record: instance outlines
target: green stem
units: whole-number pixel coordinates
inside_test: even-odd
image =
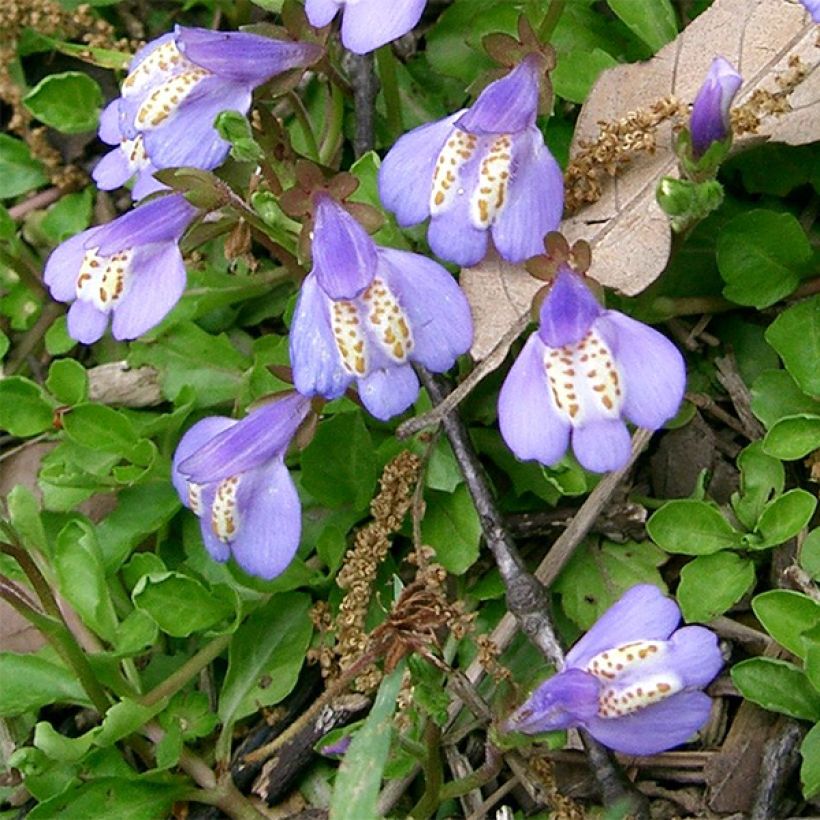
[[[432,720],[428,720],[424,733],[426,752],[423,767],[425,782],[425,789],[424,793],[409,815],[414,820],[425,820],[435,814],[439,806],[443,779],[442,772],[441,747],[441,730]]]
[[[336,84],[330,82],[328,86],[329,102],[329,109],[324,132],[319,150],[319,160],[324,165],[329,165],[339,149],[344,117],[344,94]]]
[[[298,95],[294,92],[288,92],[287,98],[291,104],[298,123],[305,139],[308,156],[315,161],[319,161],[319,150],[310,117],[308,112]]]
[[[564,10],[566,0],[552,0],[538,31],[538,39],[543,43],[548,43]]]
[[[388,130],[392,141],[398,138],[403,132],[402,110],[397,77],[395,57],[391,45],[387,44],[377,50],[376,56],[378,71],[381,82],[386,111]]]
[[[228,633],[217,637],[200,650],[160,684],[140,698],[140,703],[145,706],[154,705],[164,698],[172,696],[181,689],[203,669],[222,653],[229,644],[232,636]]]
[[[481,767],[465,777],[448,783],[441,788],[440,795],[441,801],[460,797],[482,787],[498,775],[502,762],[502,757],[498,749],[488,744],[486,751],[486,758]]]
[[[5,522],[0,522],[0,527],[12,543],[0,545],[0,551],[15,559],[27,577],[39,599],[45,611],[59,622],[63,620],[61,611],[48,583],[30,554],[19,545],[19,539],[14,529]]]

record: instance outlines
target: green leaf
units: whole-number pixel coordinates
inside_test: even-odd
[[[90,132],[96,130],[99,120],[99,113],[103,103],[103,95],[98,83],[85,73],[69,71],[57,74],[50,74],[38,83],[23,99],[24,105],[39,121],[63,133],[73,134]]]
[[[68,335],[66,315],[61,315],[51,325],[45,335],[45,343],[47,352],[52,356],[58,356],[66,354],[76,346],[77,342]]]
[[[188,741],[207,736],[213,731],[219,720],[218,716],[212,711],[208,695],[201,691],[178,692],[159,717],[160,724],[167,729],[174,725],[180,726],[182,740]]]
[[[431,490],[425,493],[426,510],[421,526],[423,542],[436,549],[436,559],[450,574],[461,575],[478,559],[481,534],[481,525],[466,485],[461,485],[451,494]]]
[[[302,486],[318,501],[331,508],[350,506],[355,510],[366,509],[373,495],[377,479],[377,467],[372,439],[360,411],[349,413],[340,413],[320,423],[313,440],[302,454]]]
[[[791,214],[765,210],[752,210],[740,214],[725,225],[718,236],[717,249],[717,262],[721,276],[726,283],[723,292],[724,296],[738,304],[762,308],[769,306],[791,294],[799,283],[804,266],[811,260],[812,251],[804,230],[796,218]]]
[[[816,528],[809,533],[801,546],[799,559],[800,565],[814,580],[820,579],[820,528]]]
[[[23,142],[6,134],[0,134],[0,199],[6,199],[16,197],[44,185],[48,180],[44,167],[41,162],[33,157],[27,145]]]
[[[820,396],[820,369],[817,364],[820,359],[820,294],[793,305],[779,315],[766,331],[766,339],[782,358],[786,368],[802,391],[811,396]]]
[[[88,391],[88,378],[86,370],[77,360],[69,358],[52,361],[46,381],[46,387],[57,400],[66,405],[73,405],[81,403],[87,399]]]
[[[804,797],[808,799],[820,792],[820,723],[811,728],[803,740],[800,750],[802,761],[800,772],[801,785]]]
[[[770,590],[755,597],[752,601],[752,608],[759,621],[770,635],[782,646],[801,659],[805,659],[805,647],[800,635],[820,623],[820,605],[807,596],[797,592],[786,590]]]
[[[87,187],[82,192],[65,195],[50,208],[40,224],[40,228],[45,235],[49,239],[56,245],[68,239],[86,229],[90,225],[92,214],[93,197],[91,187]]]
[[[63,417],[63,428],[67,436],[78,444],[101,452],[115,454],[127,458],[132,455],[139,438],[131,421],[122,413],[108,406],[91,403],[79,404]]]
[[[666,553],[649,543],[628,542],[619,544],[603,540],[600,544],[594,541],[588,541],[575,551],[553,585],[554,590],[560,594],[563,611],[583,629],[588,629],[626,590],[639,583],[650,583],[666,591],[666,587],[658,569],[667,559]]]
[[[757,548],[776,546],[783,543],[799,533],[808,523],[812,516],[817,505],[817,499],[810,493],[801,489],[793,489],[768,503],[764,509],[757,524],[756,533],[761,539],[761,543],[752,543],[748,545]]]
[[[110,707],[103,718],[99,733],[95,739],[95,743],[100,746],[110,746],[133,733],[154,717],[165,705],[162,700],[150,706],[146,706],[125,697]]]
[[[9,652],[0,653],[0,687],[2,694],[0,701],[0,716],[8,717],[36,711],[43,706],[61,703],[89,705],[88,698],[74,673],[35,654],[20,655]]]
[[[802,645],[805,672],[809,680],[816,690],[820,693],[820,623],[816,622],[814,626],[805,630],[800,637],[800,641]]]
[[[235,615],[234,608],[225,600],[216,596],[196,580],[177,572],[167,572],[143,576],[132,591],[132,599],[136,607],[150,616],[164,632],[174,637],[186,637],[194,632],[205,630]]]
[[[34,549],[48,555],[50,551],[47,538],[43,526],[40,511],[40,505],[34,494],[25,485],[17,485],[9,493],[7,497],[7,504],[10,522],[21,538],[24,546],[29,550]]]
[[[257,711],[263,707],[278,703],[292,691],[305,660],[313,629],[309,616],[311,600],[307,594],[291,592],[273,596],[269,602],[251,614],[233,636],[230,646],[228,669],[219,699],[219,715],[223,724],[228,724]]]
[[[556,94],[566,100],[577,103],[584,103],[593,85],[603,71],[619,64],[617,60],[608,53],[599,48],[595,48],[590,51],[571,51],[559,54],[556,67],[551,73],[551,80]]]
[[[0,429],[4,429],[15,436],[28,437],[44,432],[52,427],[53,419],[53,407],[46,399],[41,388],[26,378],[17,375],[0,380]]]
[[[98,542],[92,525],[80,519],[76,519],[65,525],[58,535],[53,561],[61,593],[72,605],[86,625],[107,641],[113,641],[118,625],[110,595]]]
[[[732,498],[733,508],[740,522],[750,530],[754,527],[765,505],[772,496],[782,492],[785,480],[785,472],[781,461],[765,453],[761,441],[755,441],[744,449],[739,455],[737,461],[741,474],[741,486],[740,493]]]
[[[763,443],[763,447],[767,453],[784,460],[794,460],[802,458],[820,447],[820,415],[802,415],[788,416],[777,421],[768,432]]]
[[[373,706],[361,729],[354,736],[338,770],[330,806],[330,820],[356,820],[378,816],[377,805],[380,786],[389,751],[392,732],[392,717],[395,710],[405,667],[403,662],[382,680]]]
[[[239,162],[251,162],[258,163],[263,157],[263,151],[254,138],[250,124],[245,116],[236,111],[223,111],[216,118],[214,126],[220,136],[231,144],[231,156]]]
[[[72,763],[80,761],[87,753],[92,746],[98,729],[94,729],[78,737],[69,737],[58,733],[47,721],[42,721],[36,724],[33,741],[33,745],[47,755],[50,759],[55,761]]]
[[[698,622],[707,622],[724,613],[744,595],[755,582],[755,571],[753,562],[730,551],[725,551],[714,554],[698,556],[683,567],[676,595],[680,605],[684,619],[689,623]]]
[[[802,670],[790,663],[775,659],[759,657],[740,662],[731,669],[731,676],[735,685],[745,698],[771,711],[782,713],[794,718],[815,721],[820,720],[820,694],[811,685]]]
[[[650,537],[662,548],[668,552],[690,555],[705,555],[741,545],[741,536],[729,523],[715,506],[703,501],[684,499],[669,501],[651,516],[646,525]]]
[[[820,415],[820,403],[811,398],[801,391],[788,371],[781,369],[764,371],[755,380],[751,388],[751,409],[767,428],[771,428],[777,421],[784,417],[803,414],[812,415]]]
[[[667,43],[674,39],[678,33],[674,10],[670,0],[607,0],[607,4],[623,23],[639,38],[655,52]]]

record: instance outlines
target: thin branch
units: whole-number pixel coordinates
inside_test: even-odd
[[[353,90],[355,117],[355,129],[353,143],[355,157],[358,158],[374,148],[375,140],[375,102],[378,91],[378,81],[375,74],[373,53],[358,55],[351,52],[347,56],[347,61],[349,68],[349,74]]]

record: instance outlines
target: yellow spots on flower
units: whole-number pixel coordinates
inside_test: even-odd
[[[667,672],[660,674],[652,675],[628,686],[619,686],[615,685],[604,688],[599,694],[598,715],[602,718],[615,718],[627,715],[670,697],[683,689],[683,682],[674,674]]]
[[[218,484],[211,510],[211,527],[213,532],[223,543],[227,543],[235,537],[239,526],[239,522],[237,502],[237,497],[240,480],[240,476],[233,476],[223,480]]]
[[[361,299],[364,304],[370,330],[386,354],[397,363],[404,363],[415,345],[407,318],[396,298],[382,279],[374,278],[373,282],[362,295]]]
[[[123,84],[123,96],[133,96],[149,86],[154,79],[194,67],[196,66],[180,52],[175,41],[169,40],[151,51],[127,76]]]
[[[352,301],[340,300],[332,302],[331,324],[336,344],[344,367],[352,376],[361,377],[366,374],[368,366],[367,343],[358,305]]]
[[[550,389],[556,408],[571,424],[578,426],[590,417],[618,418],[623,401],[623,396],[618,372],[611,351],[595,330],[591,329],[579,343],[559,348],[547,348],[544,361]]]
[[[478,139],[475,135],[454,128],[447,140],[438,157],[435,165],[430,203],[430,210],[432,215],[444,212],[450,208],[457,195],[463,194],[463,188],[459,187],[459,170],[473,155],[477,147]],[[413,180],[408,181],[413,184]]]
[[[506,203],[507,191],[510,175],[512,139],[508,134],[502,134],[492,142],[488,151],[480,163],[478,188],[472,194],[470,209],[471,221],[476,228],[483,229],[489,228]]]
[[[124,295],[127,289],[131,264],[133,259],[133,250],[127,249],[108,256],[102,256],[97,253],[98,247],[85,252],[76,281],[76,290],[77,298],[91,303],[99,310],[107,312],[114,308]]]
[[[626,671],[663,656],[667,648],[667,643],[659,641],[635,641],[614,648],[598,654],[591,658],[586,667],[586,671],[602,680],[614,680]]]
[[[180,106],[190,95],[201,81],[211,73],[206,70],[196,66],[165,81],[152,91],[148,95],[139,107],[135,117],[135,126],[144,131],[160,126],[177,111]]]
[[[149,165],[150,161],[146,151],[142,134],[138,134],[133,140],[122,140],[121,147],[130,168],[134,170],[139,170]]]

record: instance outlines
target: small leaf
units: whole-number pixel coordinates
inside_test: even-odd
[[[738,496],[733,497],[732,502],[735,513],[742,524],[750,530],[754,527],[765,505],[772,496],[782,492],[785,480],[785,472],[781,461],[764,452],[762,442],[755,441],[743,450],[738,456],[737,463],[741,473],[741,490]]]
[[[811,728],[803,740],[800,750],[802,761],[800,772],[801,783],[804,797],[808,799],[820,792],[820,723]]]
[[[802,670],[790,663],[775,659],[759,657],[743,661],[735,665],[731,670],[731,676],[735,685],[745,698],[769,710],[781,713],[799,719],[814,721],[820,720],[820,694],[809,682]]]
[[[27,145],[23,142],[6,134],[0,134],[0,199],[12,198],[28,192],[45,184],[48,180],[42,163],[33,157]]]
[[[751,407],[753,412],[767,428],[771,428],[777,421],[785,417],[804,414],[809,415],[820,415],[820,404],[801,391],[788,371],[782,368],[764,370],[754,381],[751,388]]]
[[[39,82],[23,99],[24,105],[39,121],[63,133],[72,134],[91,132],[97,128],[100,109],[103,103],[103,95],[98,83],[86,74],[79,72],[65,72],[49,75]]]
[[[730,551],[725,551],[714,554],[699,556],[684,566],[681,572],[681,579],[677,591],[677,596],[684,618],[688,623],[709,621],[725,612],[743,596],[755,582],[755,571],[753,562]]]
[[[801,659],[805,659],[805,646],[800,635],[820,623],[820,605],[807,596],[790,590],[770,590],[755,597],[752,602],[753,611],[767,632],[782,646]]]
[[[36,711],[43,706],[61,703],[89,705],[88,698],[74,673],[35,654],[20,655],[9,652],[0,653],[0,681],[2,681],[2,698],[0,698],[0,716],[10,717]]]
[[[668,552],[690,555],[705,555],[741,545],[741,536],[729,523],[718,509],[709,503],[695,500],[683,499],[668,502],[653,514],[646,526],[650,537],[661,547]]]
[[[816,366],[820,358],[820,294],[796,304],[781,313],[769,327],[766,332],[766,339],[782,358],[786,368],[802,391],[811,396],[820,395],[820,369]]]
[[[749,545],[755,548],[777,546],[798,534],[808,523],[812,516],[817,505],[817,500],[811,493],[801,489],[793,489],[768,503],[764,509],[757,524],[756,533],[761,537],[761,543]]]
[[[0,427],[15,436],[26,437],[38,434],[51,428],[53,421],[53,408],[45,397],[41,388],[26,378],[17,375],[0,380]]]
[[[59,359],[52,362],[46,381],[46,387],[57,400],[67,405],[73,405],[81,403],[87,398],[88,390],[88,377],[85,369],[76,359]]]
[[[436,549],[436,560],[449,572],[455,575],[463,574],[478,558],[481,533],[481,525],[466,486],[460,484],[452,494],[430,490],[425,495],[426,509],[422,524],[422,536],[424,543]]]
[[[677,33],[677,28],[674,11],[670,0],[607,0],[607,4],[628,28],[654,51],[658,51],[664,45],[674,39]]]
[[[820,579],[820,528],[816,528],[810,532],[804,541],[800,550],[800,554],[799,561],[802,568],[815,580]]]
[[[24,546],[28,549],[35,549],[47,555],[49,554],[49,544],[43,526],[40,511],[40,505],[34,494],[25,485],[17,485],[9,493],[7,497],[7,505],[11,524],[20,536]]]
[[[793,460],[802,458],[820,447],[820,415],[802,415],[788,416],[777,421],[768,432],[763,443],[764,450],[771,455],[784,460]]]
[[[63,417],[63,428],[67,436],[76,443],[100,452],[115,454],[127,458],[132,458],[140,439],[131,421],[122,413],[108,406],[91,403],[78,404]]]

